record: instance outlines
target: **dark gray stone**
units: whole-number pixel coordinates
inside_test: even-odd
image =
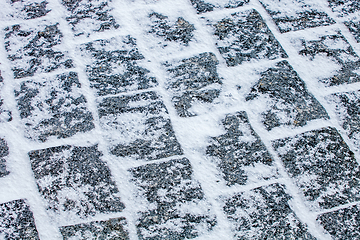
[[[9,202],[0,204],[0,235],[4,240],[23,239],[29,239],[36,240],[40,239],[34,221],[33,214],[30,210],[24,199],[20,199]]]
[[[275,140],[272,144],[278,153],[288,173],[300,189],[309,206],[316,208],[329,209],[344,204],[360,200],[360,169],[353,154],[350,150],[337,131],[337,130],[331,127],[327,127],[319,130],[315,130],[284,139]]]
[[[44,16],[51,11],[47,6],[48,2],[46,1],[41,1],[35,2],[31,0],[27,0],[15,1],[11,0],[10,3],[13,11],[8,14],[8,17],[26,19],[24,20],[39,18]]]
[[[111,14],[112,8],[107,5],[112,0],[62,0],[61,4],[62,3],[66,8],[68,12],[66,19],[71,26],[74,32],[75,36],[84,35],[89,36],[93,32],[102,32],[106,30],[114,30],[119,28],[119,25]]]
[[[355,40],[359,43],[360,43],[360,21],[358,21],[352,20],[354,21],[348,21],[344,22],[346,26],[347,26],[349,30],[354,36]]]
[[[162,239],[170,240],[191,239],[200,235],[199,228],[203,231],[210,231],[216,224],[216,219],[210,212],[210,207],[204,198],[204,194],[198,182],[192,179],[192,168],[188,159],[184,158],[156,164],[149,164],[128,170],[133,174],[133,180],[139,188],[139,190],[149,203],[148,210],[144,212],[140,212],[140,217],[136,223],[139,239],[157,240]]]
[[[108,132],[108,137],[111,147],[111,153],[117,156],[124,157],[133,157],[137,159],[148,160],[153,160],[167,157],[175,155],[181,155],[183,152],[180,145],[177,140],[170,121],[166,107],[155,92],[145,92],[139,94],[107,98],[103,99],[99,106],[98,113],[99,111],[100,122],[103,129]]]
[[[189,111],[192,106],[194,101],[197,101],[207,103],[211,103],[219,96],[220,92],[219,86],[221,86],[222,82],[218,75],[216,66],[218,63],[216,56],[212,52],[208,53],[203,53],[198,55],[173,64],[166,63],[167,70],[170,74],[167,84],[167,88],[174,95],[172,99],[178,114],[181,117],[186,117],[197,116],[194,114]]]
[[[106,221],[98,221],[87,223],[68,226],[61,227],[60,230],[64,240],[78,239],[79,240],[95,240],[99,239],[104,240],[129,240],[128,232],[124,229],[124,225],[126,225],[126,221],[125,218],[113,218],[115,219],[110,219]]]
[[[214,9],[218,8],[222,9],[223,8],[236,8],[248,3],[250,1],[248,0],[235,0],[219,1],[215,4],[207,2],[209,1],[197,0],[190,0],[191,4],[196,8],[197,12],[197,13],[201,13],[213,11]]]
[[[263,122],[268,131],[269,130],[283,125],[298,126],[304,126],[309,121],[316,119],[327,119],[329,118],[327,113],[314,96],[307,91],[305,84],[300,78],[287,61],[280,61],[275,66],[261,73],[261,77],[257,83],[252,87],[251,91],[246,98],[246,101],[254,100],[255,98],[264,97],[269,97],[272,101],[268,103],[267,111],[262,113]]]
[[[331,235],[333,240],[354,239],[360,239],[359,227],[360,225],[360,205],[355,205],[350,207],[342,209],[332,212],[325,213],[320,215],[317,219],[321,224]]]
[[[15,95],[21,118],[26,130],[25,136],[30,139],[42,141],[46,141],[50,136],[54,136],[58,138],[65,138],[70,137],[80,132],[88,132],[94,128],[93,118],[91,113],[86,109],[87,102],[81,91],[77,73],[73,72],[65,74],[61,74],[51,79],[46,79],[41,82],[36,82],[31,80],[22,82],[19,90],[15,90]]]
[[[146,89],[157,86],[157,80],[153,77],[149,76],[149,70],[139,65],[145,57],[137,50],[135,39],[129,36],[125,37],[113,38],[109,40],[99,40],[82,45],[81,48],[82,56],[87,59],[86,71],[90,82],[90,86],[96,89],[98,95],[102,96],[135,90]]]
[[[227,200],[223,209],[228,219],[231,223],[235,239],[308,239],[315,240],[308,231],[306,225],[302,223],[291,209],[289,205],[289,201],[292,198],[284,191],[284,185],[276,184],[260,187],[247,192],[240,193]]]
[[[339,33],[333,35],[327,35],[323,36],[318,40],[312,40],[308,41],[302,40],[302,44],[303,48],[299,52],[299,54],[307,57],[311,60],[318,56],[325,56],[330,59],[335,63],[340,66],[340,70],[337,70],[335,75],[329,78],[319,80],[327,86],[331,86],[338,85],[346,83],[350,83],[359,82],[360,80],[359,69],[360,71],[360,59],[351,46],[343,36]]]
[[[248,183],[248,181],[261,180],[268,180],[275,177],[278,175],[276,167],[273,166],[273,160],[259,137],[252,128],[248,120],[247,114],[244,112],[239,112],[235,114],[228,114],[222,122],[222,123],[227,133],[216,137],[212,137],[211,145],[208,146],[206,151],[207,155],[214,157],[218,160],[218,165],[228,186],[236,184],[244,185]]]
[[[5,48],[8,53],[8,58],[11,62],[12,66],[12,70],[15,78],[20,78],[32,76],[36,73],[47,72],[51,72],[57,69],[67,69],[73,67],[73,63],[66,51],[58,51],[62,40],[63,36],[58,28],[58,24],[50,25],[46,26],[42,25],[38,25],[35,29],[29,26],[24,26],[25,24],[21,25],[15,25],[5,28]]]
[[[224,18],[213,25],[215,29],[214,35],[217,36],[217,47],[221,54],[225,59],[228,66],[235,66],[240,64],[245,61],[250,61],[256,59],[267,59],[271,60],[281,58],[286,58],[288,57],[278,41],[275,38],[260,15],[256,10],[249,10],[242,12],[234,13],[229,16]]]
[[[360,10],[360,2],[357,0],[328,0],[329,4],[329,5],[332,9],[333,12],[335,12],[339,13],[340,16],[356,13]]]
[[[29,152],[31,167],[35,177],[39,192],[46,202],[46,209],[54,218],[67,219],[71,216],[85,218],[100,213],[120,212],[124,209],[124,205],[118,196],[119,192],[113,180],[109,169],[105,163],[101,160],[102,153],[98,149],[97,145],[89,147],[82,147],[66,145],[33,151]]]
[[[3,122],[10,122],[12,119],[12,112],[9,110],[5,108],[4,109],[3,103],[4,105],[4,100],[1,96],[3,95],[2,89],[4,84],[3,82],[4,80],[2,76],[1,75],[1,70],[0,73],[0,123]]]
[[[300,30],[308,28],[312,28],[322,26],[327,26],[335,23],[335,21],[326,14],[320,6],[316,6],[316,1],[306,0],[260,0],[261,3],[273,19],[275,23],[278,27],[281,33]]]
[[[9,149],[7,143],[4,139],[0,138],[0,178],[5,176],[9,174],[10,173],[6,168],[6,158],[9,154]]]

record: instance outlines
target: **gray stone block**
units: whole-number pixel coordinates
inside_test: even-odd
[[[329,6],[330,7],[332,8],[333,12],[335,12],[339,13],[340,16],[356,13],[360,10],[360,2],[356,0],[328,0]]]
[[[360,43],[360,21],[356,20],[351,20],[353,21],[346,21],[344,22],[346,26],[347,26],[349,30],[354,36],[355,40],[359,43]]]
[[[245,4],[249,3],[249,0],[235,0],[217,1],[197,0],[190,0],[191,4],[196,8],[198,14],[199,13],[203,13],[212,11],[215,9],[232,8],[236,8],[244,5]]]
[[[42,17],[46,15],[52,10],[48,8],[48,2],[46,1],[21,0],[7,0],[8,4],[10,4],[12,11],[11,10],[7,16],[7,17],[18,18],[27,20],[29,19],[33,19]]]
[[[11,110],[6,109],[3,105],[4,104],[4,100],[2,96],[4,95],[4,93],[2,89],[4,85],[3,81],[4,81],[3,77],[1,75],[1,70],[0,73],[0,123],[3,122],[10,122],[12,119],[12,114]]]
[[[9,174],[10,173],[6,168],[6,158],[9,154],[9,148],[6,141],[4,139],[0,138],[0,178],[5,176]]]

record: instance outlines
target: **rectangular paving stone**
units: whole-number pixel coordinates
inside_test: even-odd
[[[180,117],[187,117],[196,116],[196,113],[191,112],[191,107],[196,103],[212,103],[219,95],[222,82],[217,73],[217,67],[218,61],[215,55],[210,52],[206,52],[187,59],[184,59],[178,62],[166,63],[167,70],[170,75],[167,80],[166,87],[172,94],[173,96],[172,100],[175,106],[176,111]]]
[[[281,126],[304,126],[309,121],[316,119],[329,119],[328,115],[324,108],[320,104],[311,93],[309,93],[303,81],[293,69],[287,61],[282,61],[275,64],[275,67],[272,67],[261,73],[259,81],[252,87],[250,92],[246,97],[246,101],[260,101],[262,106],[266,101],[266,110],[261,113],[262,121],[268,131],[269,130]]]
[[[6,159],[9,154],[9,148],[6,141],[2,138],[0,138],[0,178],[6,176],[10,173],[6,168]]]
[[[146,89],[157,86],[157,80],[149,74],[149,70],[141,66],[141,63],[145,61],[143,55],[138,50],[135,39],[129,36],[124,37],[119,37],[106,40],[98,40],[81,45],[80,50],[84,61],[86,65],[86,70],[88,78],[90,82],[90,86],[95,89],[99,96],[103,96],[111,94],[116,94],[129,91],[136,90]]]
[[[8,54],[8,59],[11,61],[12,69],[15,78],[20,78],[32,76],[37,73],[44,73],[51,72],[57,69],[68,69],[73,67],[73,63],[69,56],[68,51],[58,49],[67,49],[67,47],[63,47],[62,42],[63,35],[59,29],[58,23],[54,24],[48,24],[44,22],[41,22],[33,28],[34,24],[28,25],[24,24],[11,26],[5,28],[5,48]]]
[[[317,219],[327,232],[331,235],[333,240],[352,239],[360,239],[359,224],[360,226],[360,208],[359,204],[346,208],[337,210],[337,211],[325,213],[320,215]]]
[[[360,21],[358,20],[352,20],[348,21],[345,21],[344,23],[348,28],[349,30],[352,34],[357,42],[360,43]]]
[[[273,184],[257,188],[250,191],[239,193],[227,200],[223,208],[226,215],[231,224],[231,227],[234,234],[234,239],[308,239],[315,240],[315,238],[308,232],[306,224],[303,224],[298,218],[289,206],[289,202],[292,198],[284,190],[285,186],[278,184]]]
[[[5,122],[10,122],[12,119],[12,114],[11,110],[9,110],[3,106],[4,104],[4,100],[2,96],[5,94],[2,89],[3,89],[4,84],[4,80],[2,76],[1,75],[1,70],[0,72],[0,123]]]
[[[136,159],[149,160],[153,160],[167,157],[175,155],[181,155],[183,152],[180,145],[177,140],[171,124],[167,109],[158,95],[154,92],[146,92],[137,94],[105,98],[99,103],[98,110],[102,129],[106,131],[106,137],[111,146],[111,154],[121,157],[131,157]]]
[[[201,13],[210,12],[216,9],[231,8],[236,8],[248,3],[250,1],[248,0],[228,0],[224,1],[218,0],[190,0],[191,4],[196,8],[197,12],[197,13]]]
[[[278,27],[280,32],[283,33],[291,31],[295,31],[310,28],[322,26],[327,26],[335,23],[335,21],[331,18],[323,11],[323,7],[315,1],[307,0],[260,0],[260,2],[271,16],[275,23]]]
[[[213,157],[218,164],[227,185],[230,186],[237,184],[244,185],[250,182],[262,180],[267,180],[278,177],[277,168],[274,166],[272,157],[269,153],[259,137],[252,128],[249,122],[246,112],[238,112],[235,114],[228,114],[222,122],[225,129],[226,133],[212,138],[211,143],[206,150],[206,155]]]
[[[22,0],[6,0],[6,4],[4,1],[3,9],[7,9],[2,13],[4,14],[2,18],[5,20],[9,20],[11,18],[28,20],[42,17],[48,14],[51,10],[48,6],[48,2],[46,1]]]
[[[124,204],[120,201],[119,192],[112,177],[109,169],[105,163],[101,159],[102,154],[98,149],[97,145],[86,147],[66,145],[44,149],[29,152],[29,156],[33,173],[40,193],[46,203],[46,209],[49,215],[60,224],[65,219],[83,219],[101,213],[121,212],[124,208]]]
[[[124,229],[124,225],[126,225],[126,221],[125,218],[113,218],[115,219],[110,219],[106,221],[96,221],[88,223],[67,226],[61,227],[60,230],[64,240],[70,240],[74,239],[81,240],[99,240],[97,239],[106,240],[129,240],[128,232]]]
[[[272,60],[280,58],[286,58],[288,57],[278,41],[275,38],[258,12],[254,9],[241,12],[234,13],[213,24],[214,30],[214,34],[216,37],[216,44],[219,51],[225,60],[228,66],[235,66],[247,61],[266,59]]]
[[[64,138],[70,137],[78,133],[91,131],[94,127],[92,113],[87,110],[87,101],[82,93],[80,84],[77,73],[73,72],[69,72],[37,81],[30,80],[22,82],[20,87],[14,91],[22,123],[25,125],[25,136],[30,139],[45,142],[49,137]]]
[[[205,198],[201,187],[198,182],[192,179],[192,168],[188,159],[183,158],[156,164],[150,164],[134,168],[129,170],[133,176],[132,180],[138,186],[140,193],[148,201],[148,211],[140,212],[140,216],[136,223],[139,239],[191,239],[199,236],[211,230],[216,224],[215,216],[210,211],[210,207]]]
[[[340,16],[356,13],[360,10],[360,2],[356,0],[328,0],[329,5],[332,9],[333,12],[339,13]]]
[[[113,8],[108,5],[113,1],[109,0],[61,0],[62,5],[66,8],[68,12],[66,16],[66,20],[72,27],[75,36],[83,35],[89,37],[91,33],[96,32],[102,32],[106,30],[113,31],[119,28],[120,25],[117,23],[111,12]]]
[[[24,199],[16,200],[0,204],[0,238],[8,240],[13,239],[30,239],[37,240],[41,238],[39,238],[32,212],[30,211],[29,207]]]
[[[306,58],[307,61],[316,61],[321,58],[321,62],[327,61],[327,59],[335,64],[336,69],[329,67],[329,72],[333,70],[334,75],[330,77],[320,78],[318,80],[326,86],[333,86],[352,83],[360,81],[360,59],[346,39],[339,32],[335,34],[325,35],[317,37],[312,40],[306,39],[298,39],[297,42],[299,43],[296,47],[300,55]],[[324,65],[320,63],[317,67],[321,67]],[[301,41],[301,47],[299,46]]]
[[[311,131],[287,138],[273,141],[273,145],[282,160],[287,172],[299,188],[305,199],[307,205],[314,209],[327,209],[351,202],[360,200],[360,170],[353,153],[346,144],[335,128],[329,127]]]

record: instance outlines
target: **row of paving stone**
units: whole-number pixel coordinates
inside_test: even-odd
[[[169,161],[148,164],[128,170],[141,195],[147,199],[147,210],[140,213],[136,225],[139,239],[187,239],[196,237],[201,229],[212,230],[217,223],[217,219],[198,181],[192,177],[192,167],[176,138],[168,111],[161,97],[154,89],[158,84],[157,79],[144,66],[145,58],[137,47],[136,40],[130,36],[98,40],[75,46],[85,65],[90,87],[96,90],[99,121],[111,154],[121,158],[155,160],[172,157]],[[15,80],[20,82],[14,93],[26,138],[45,143],[50,137],[67,138],[82,132],[88,132],[95,128],[93,115],[90,111],[72,59],[63,46],[63,35],[60,24],[40,20],[34,24],[34,19],[40,19],[51,13],[47,2],[13,1],[6,3],[14,9],[11,17],[30,21],[4,28],[5,47]],[[304,82],[285,59],[289,57],[256,10],[239,10],[217,21],[206,20],[212,28],[217,47],[229,67],[240,65],[245,61],[266,59],[274,61],[273,66],[260,73],[259,78],[245,97],[246,102],[268,101],[267,109],[260,113],[264,126],[268,131],[280,126],[303,126],[309,121],[317,119],[329,119],[327,111],[307,89]],[[97,145],[88,147],[66,145],[28,152],[31,167],[40,193],[45,201],[48,214],[55,220],[65,216],[74,215],[84,219],[99,213],[121,212],[125,207],[118,195],[119,191]],[[327,127],[271,142],[289,175],[298,186],[309,209],[317,211],[359,201],[359,167],[354,155],[335,128]],[[276,183],[241,192],[225,200],[223,208],[237,239],[293,238],[314,239],[289,205],[291,198],[284,184]],[[245,112],[238,112],[224,116],[222,126],[226,133],[210,139],[206,151],[207,159],[216,162],[227,186],[245,185],[252,181],[270,180],[281,177],[271,155],[251,125]],[[218,61],[214,53],[206,52],[179,61],[170,60],[161,66],[168,73],[166,86],[179,117],[191,117],[196,115],[190,108],[199,102],[212,103],[220,96],[223,79],[217,73]],[[317,80],[326,87],[359,82],[359,57],[340,31],[311,39],[295,38],[294,45],[300,56],[314,62],[319,56],[327,58],[338,66],[335,76]],[[262,4],[282,33],[308,28],[331,25],[336,22],[314,3],[299,1],[281,1],[261,0]],[[65,1],[61,2],[67,11],[66,20],[71,26],[75,37],[121,28],[112,15],[111,1]],[[0,204],[0,231],[6,239],[39,239],[33,217],[25,199]],[[114,219],[59,227],[64,239],[79,238],[128,239],[126,218]],[[149,33],[162,39],[162,48],[167,48],[165,42],[175,42],[186,47],[195,37],[195,26],[180,16],[174,23],[167,16],[155,12],[148,15],[151,22]],[[359,148],[359,92],[329,94],[326,99],[337,113],[342,127],[354,144]],[[350,207],[318,215],[317,221],[336,239],[353,239],[359,237],[358,224],[358,204]],[[356,1],[328,1],[333,12],[341,14],[345,24],[358,40],[358,23],[355,17],[360,7]],[[218,9],[244,7],[249,1],[232,1],[216,4],[193,0],[188,3],[193,5],[200,14]],[[6,160],[9,150],[5,139],[1,139],[0,177],[10,174],[6,167]],[[12,121],[11,111],[1,108],[1,122]],[[279,11],[284,3],[291,4],[296,14]],[[56,70],[65,72],[57,75],[47,74]],[[139,93],[130,93],[135,90],[143,90]],[[200,213],[190,209],[201,209]],[[128,94],[112,96],[121,93]]]

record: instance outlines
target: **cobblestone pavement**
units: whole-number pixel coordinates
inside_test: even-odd
[[[0,239],[72,239],[143,239],[150,240],[215,239],[360,239],[360,4],[357,0],[59,0],[1,0],[0,35]]]

